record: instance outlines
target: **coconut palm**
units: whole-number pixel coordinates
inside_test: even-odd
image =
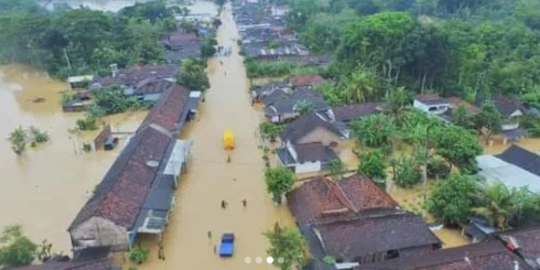
[[[26,146],[27,140],[28,140],[26,132],[21,128],[23,127],[20,127],[16,129],[10,134],[9,141],[11,142],[13,151],[18,155],[22,154]]]
[[[359,68],[349,76],[345,83],[345,90],[347,93],[349,102],[357,102],[359,103],[366,102],[370,96],[373,96],[376,88],[376,77],[370,71]]]
[[[491,225],[496,226],[502,230],[507,229],[509,222],[515,214],[517,210],[514,204],[514,197],[516,193],[514,190],[509,190],[503,183],[497,183],[485,187],[485,191],[481,195],[482,206],[471,209],[473,213],[486,219]]]

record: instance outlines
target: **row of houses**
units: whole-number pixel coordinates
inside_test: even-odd
[[[480,242],[460,247],[441,249],[444,244],[423,221],[422,217],[404,211],[386,192],[381,189],[370,179],[360,174],[355,174],[337,182],[323,177],[311,178],[287,195],[288,206],[308,244],[314,260],[303,269],[317,270],[353,269],[358,270],[469,270],[540,270],[540,225],[524,227],[501,233],[492,233]]]
[[[235,1],[233,4],[233,13],[240,33],[242,45],[242,51],[248,59],[267,61],[284,61],[307,65],[317,65],[329,63],[332,59],[330,56],[318,56],[310,54],[309,50],[298,41],[294,32],[286,27],[285,16],[289,10],[288,6],[284,5],[275,5],[261,1]]]

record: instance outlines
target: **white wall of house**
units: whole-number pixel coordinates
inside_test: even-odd
[[[146,101],[155,101],[159,100],[159,99],[161,95],[161,93],[156,93],[152,94],[147,94],[143,95],[143,100]]]
[[[449,104],[442,104],[428,105],[421,102],[417,100],[414,100],[413,105],[413,107],[421,110],[427,113],[438,115],[438,114],[442,114],[448,110],[450,106]]]
[[[294,159],[295,160],[299,159],[298,158],[296,150],[295,151],[294,147],[290,141],[287,141],[286,143],[286,147],[289,152]]]
[[[308,162],[300,163],[296,164],[295,169],[295,173],[308,173],[321,171],[322,167],[322,165],[320,161],[316,161],[314,162]]]

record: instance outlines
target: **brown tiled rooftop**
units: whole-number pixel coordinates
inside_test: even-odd
[[[321,177],[317,177],[307,181],[287,195],[289,207],[297,220],[301,224],[324,222],[352,218],[379,212],[398,212],[398,205],[387,193],[382,190],[371,180],[364,176],[358,175],[354,175],[337,182],[327,179]]]
[[[314,86],[324,82],[324,79],[319,75],[302,75],[298,76],[293,76],[289,78],[289,83],[294,87],[310,86]]]
[[[157,104],[155,104],[141,125],[140,129],[144,128],[149,125],[154,124],[166,129],[170,132],[174,132],[180,128],[179,125],[183,117],[185,116],[189,99],[189,90],[182,86],[178,85],[175,85],[164,91]]]

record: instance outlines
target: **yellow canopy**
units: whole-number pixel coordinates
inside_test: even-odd
[[[223,135],[223,141],[224,147],[226,150],[230,150],[234,149],[235,145],[235,136],[233,132],[229,130],[226,130]]]

